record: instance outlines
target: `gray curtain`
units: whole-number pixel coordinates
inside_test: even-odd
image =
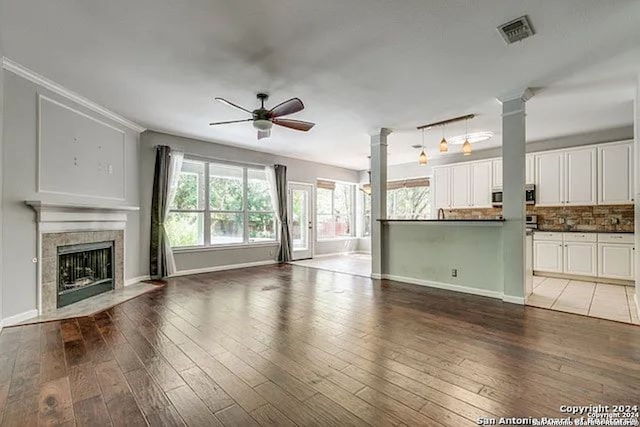
[[[278,214],[280,219],[281,231],[280,229],[281,238],[281,242],[278,255],[278,261],[283,262],[288,262],[292,260],[292,240],[289,226],[288,215],[287,190],[287,177],[286,173],[287,169],[285,165],[274,165],[275,177],[278,202]]]
[[[151,217],[150,264],[150,275],[152,279],[159,279],[168,275],[168,265],[165,241],[166,235],[164,231],[164,224],[167,210],[166,207],[167,203],[170,160],[171,149],[167,146],[157,146],[152,197]]]

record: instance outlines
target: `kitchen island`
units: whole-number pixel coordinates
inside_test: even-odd
[[[383,278],[421,285],[498,298],[503,298],[503,271],[502,228],[505,222],[501,219],[475,219],[469,220],[452,219],[448,220],[379,220],[382,224],[382,240]]]

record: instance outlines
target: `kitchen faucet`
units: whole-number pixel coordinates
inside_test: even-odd
[[[439,208],[437,214],[437,219],[440,220],[444,220],[445,218],[445,212],[443,208]]]

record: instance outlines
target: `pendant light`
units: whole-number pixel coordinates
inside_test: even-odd
[[[442,139],[439,146],[439,150],[441,153],[448,152],[448,143],[445,138],[444,133],[444,125],[442,125]]]
[[[426,165],[428,162],[428,157],[424,150],[424,129],[422,129],[422,145],[421,152],[419,156],[419,165]]]
[[[472,149],[471,145],[468,139],[468,120],[469,119],[465,120],[465,139],[462,149],[463,147],[463,156],[467,156],[471,155]]]

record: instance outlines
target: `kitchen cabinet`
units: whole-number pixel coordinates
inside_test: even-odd
[[[631,204],[634,200],[634,181],[633,158],[633,146],[631,142],[618,143],[608,144],[598,147],[598,204]]]
[[[574,149],[564,152],[564,183],[565,187],[563,201],[565,205],[578,205],[582,206],[593,205],[597,203],[596,191],[597,185],[597,160],[597,148],[586,148],[584,149]]]
[[[598,235],[598,277],[628,280],[634,280],[635,275],[634,258],[635,249],[634,248],[634,234],[620,234],[604,233]]]
[[[451,167],[451,207],[456,208],[467,208],[471,206],[470,197],[470,168],[469,164],[459,164]]]
[[[503,182],[502,159],[494,159],[492,162],[492,187],[503,187]],[[526,154],[525,175],[525,184],[535,184],[535,158],[534,154]]]
[[[434,196],[433,194],[434,206],[437,209],[442,208],[446,209],[451,207],[451,202],[450,173],[451,169],[448,167],[442,167],[440,168],[434,168]]]
[[[492,167],[492,161],[484,161],[471,164],[471,178],[470,182],[471,192],[470,202],[473,207],[482,207],[484,208],[491,207],[491,189]]]
[[[565,240],[563,251],[563,273],[568,274],[587,276],[597,276],[597,243],[593,242],[579,242],[567,241]]]
[[[549,153],[536,154],[535,159],[536,195],[536,205],[543,206],[555,206],[562,205],[564,201],[564,187],[563,183],[564,171],[564,152],[551,152]]]
[[[534,270],[543,272],[562,273],[563,271],[563,245],[561,240],[556,241],[550,240],[535,240],[535,236],[533,244],[534,250],[533,256],[534,260]]]

